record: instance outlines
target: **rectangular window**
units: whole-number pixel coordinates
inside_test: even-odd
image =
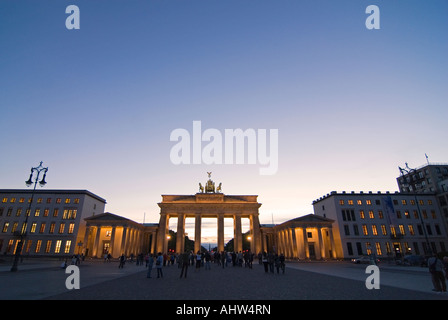
[[[55,224],[53,221],[50,225],[49,233],[52,234],[54,233],[55,228]]]
[[[37,240],[35,251],[35,253],[39,253],[41,248],[42,242],[42,240]]]
[[[62,240],[57,240],[56,243],[55,249],[54,253],[59,253],[60,251],[61,246],[62,242]]]
[[[376,225],[372,225],[372,233],[375,237],[376,235],[377,237],[378,233]]]
[[[382,254],[381,246],[379,242],[377,242],[375,243],[376,251],[378,256],[381,256]]]
[[[349,226],[348,225],[344,225],[344,232],[346,236],[349,236],[350,235]]]
[[[363,233],[366,237],[368,234],[368,230],[367,225],[364,224],[362,225]]]
[[[379,209],[378,214],[379,219],[383,219],[384,218],[383,213],[383,212],[384,211],[380,210]]]
[[[40,215],[40,209],[35,209],[35,211],[34,216],[37,217]]]
[[[386,236],[384,235],[387,235],[387,230],[386,225],[383,224],[381,225],[382,235]]]
[[[41,223],[41,224],[40,228],[39,233],[44,233],[45,231],[46,223]]]
[[[403,235],[405,235],[405,232],[404,225],[399,225],[400,234]]]
[[[69,227],[68,233],[71,234],[75,231],[74,230],[75,224],[74,223],[71,223],[70,222]]]
[[[46,244],[45,253],[50,253],[52,242],[52,240],[47,240]]]
[[[9,222],[4,222],[4,224],[2,230],[3,233],[6,233],[9,226]]]
[[[361,209],[359,213],[360,215],[360,219],[364,219],[365,217],[364,211],[362,210]]]
[[[22,210],[22,208],[18,208],[16,212],[16,216],[18,217],[21,216]]]
[[[65,225],[65,223],[61,223],[59,227],[59,234],[60,234],[64,233]]]
[[[370,219],[374,219],[374,214],[373,210],[369,210],[369,217]]]
[[[355,224],[353,225],[354,235],[359,236],[359,232],[358,225]]]
[[[65,253],[70,253],[71,241],[72,240],[67,240],[65,244],[64,254]]]
[[[413,225],[409,224],[411,225],[408,225],[408,228],[410,235],[415,235],[415,231],[414,230]]]
[[[35,222],[33,222],[31,226],[30,234],[31,233],[35,233],[37,227],[37,223]]]

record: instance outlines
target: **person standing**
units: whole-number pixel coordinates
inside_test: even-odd
[[[123,268],[126,260],[126,258],[124,254],[124,252],[119,258],[119,268]]]
[[[428,266],[431,277],[434,287],[433,291],[440,292],[446,292],[446,285],[445,276],[443,272],[443,268],[444,268],[442,260],[439,259],[435,253],[433,256],[428,259]]]
[[[201,266],[201,264],[202,256],[200,251],[198,251],[196,255],[196,269],[194,270],[198,271],[199,271],[199,270]]]
[[[164,260],[164,258],[161,252],[159,252],[156,260],[157,278],[163,278],[163,273],[162,269]]]
[[[154,261],[153,256],[152,254],[148,254],[147,260],[146,263],[148,269],[147,274],[147,278],[151,278],[151,273],[153,266]]]
[[[188,267],[190,263],[189,253],[188,252],[184,252],[181,256],[180,258],[180,262],[182,270],[181,271],[180,277],[181,279],[183,275],[185,279],[187,276]]]
[[[264,267],[265,273],[268,273],[268,256],[266,252],[264,251],[262,255],[262,262]]]
[[[209,252],[207,251],[205,254],[205,270],[210,270],[211,268],[211,256]]]

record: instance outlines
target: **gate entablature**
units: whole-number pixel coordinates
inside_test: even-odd
[[[242,251],[242,241],[241,218],[250,218],[251,251],[257,253],[261,251],[261,237],[259,219],[259,209],[261,205],[257,199],[258,195],[226,195],[221,192],[221,182],[216,191],[214,188],[214,183],[210,178],[211,172],[208,172],[209,178],[206,184],[209,188],[205,188],[194,195],[162,195],[162,202],[158,203],[161,210],[158,235],[157,248],[158,252],[167,252],[167,244],[166,237],[168,230],[169,219],[177,217],[178,221],[177,228],[177,234],[176,253],[184,252],[185,223],[185,218],[190,217],[195,217],[195,252],[199,251],[201,247],[201,218],[217,218],[217,224],[218,228],[217,233],[218,251],[224,251],[224,218],[233,218],[234,222],[234,243],[235,251]]]

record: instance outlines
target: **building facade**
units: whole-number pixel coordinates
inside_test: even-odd
[[[277,225],[261,225],[263,248],[266,252],[282,253],[288,258],[302,260],[311,260],[334,259],[339,258],[337,255],[336,245],[333,234],[333,220],[313,214],[302,216]]]
[[[20,239],[20,233],[25,235],[22,255],[43,256],[68,256],[82,252],[86,223],[85,218],[104,212],[106,201],[102,198],[86,190],[35,190],[33,195],[33,190],[11,189],[0,189],[0,253],[8,255],[14,255]]]
[[[445,226],[448,230],[448,164],[437,164],[427,163],[429,164],[413,169],[409,168],[407,164],[405,168],[400,168],[400,176],[396,178],[400,192],[405,193],[416,193],[423,194],[430,193],[436,195],[437,201],[444,220]]]
[[[316,215],[334,220],[333,232],[337,257],[342,257],[346,259],[364,255],[374,254],[381,258],[400,258],[405,254],[413,254],[428,255],[434,252],[446,251],[447,245],[447,234],[442,215],[439,208],[435,194],[399,193],[350,192],[350,193],[334,191],[318,199],[313,202],[314,211]]]

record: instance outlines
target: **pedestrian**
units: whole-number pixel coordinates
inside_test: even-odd
[[[274,266],[275,258],[273,253],[271,251],[268,255],[268,260],[269,268],[271,273],[274,273]]]
[[[164,261],[164,258],[161,252],[159,252],[156,260],[157,278],[163,278],[163,273],[162,269]]]
[[[221,260],[222,268],[224,269],[226,262],[226,255],[227,255],[225,251],[222,251],[221,256]]]
[[[428,259],[428,266],[431,277],[434,287],[433,291],[440,292],[446,292],[446,285],[445,276],[443,270],[444,266],[442,260],[439,259],[435,253],[433,256]]]
[[[187,252],[185,252],[181,255],[180,260],[180,264],[182,268],[180,276],[181,279],[183,275],[185,279],[187,276],[188,267],[190,263],[189,260],[189,253]]]
[[[124,252],[119,258],[119,268],[123,268],[126,260],[126,258],[124,254]]]
[[[148,269],[147,274],[147,278],[151,278],[151,273],[153,266],[154,261],[153,256],[152,254],[148,254],[147,259],[147,260],[146,264]]]
[[[211,256],[209,252],[207,251],[205,254],[205,270],[211,270]]]
[[[268,257],[266,252],[264,251],[262,254],[262,262],[264,267],[265,273],[268,273]]]
[[[195,271],[199,271],[199,270],[201,266],[201,264],[202,256],[200,251],[198,251],[196,255],[196,266]]]
[[[444,256],[443,259],[444,270],[445,274],[445,278],[448,279],[448,256]]]

